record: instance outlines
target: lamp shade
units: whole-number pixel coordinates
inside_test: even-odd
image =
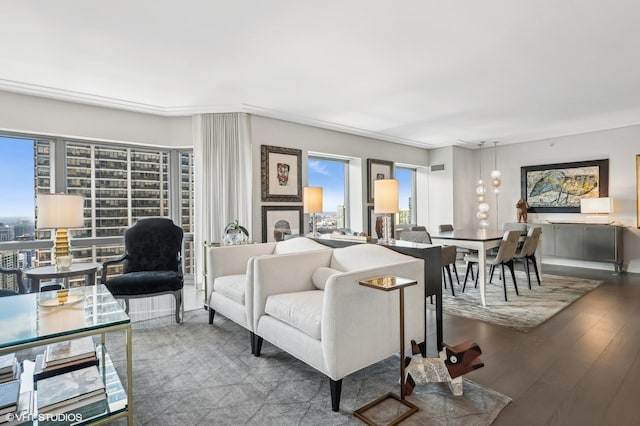
[[[608,197],[603,197],[599,198],[581,198],[580,212],[583,213],[597,214],[612,213],[612,199]]]
[[[37,227],[40,229],[75,228],[84,226],[84,197],[80,195],[62,194],[47,194],[41,193],[37,195],[38,216],[37,221]]]
[[[383,179],[374,181],[374,213],[381,214],[397,213],[399,210],[399,190],[398,181],[394,179]]]
[[[304,187],[303,192],[303,205],[304,213],[322,213],[323,209],[323,187]]]

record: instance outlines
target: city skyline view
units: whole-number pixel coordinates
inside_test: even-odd
[[[0,218],[17,218],[34,219],[34,202],[35,197],[34,180],[34,153],[33,140],[4,137],[0,137],[0,192],[4,198],[0,212]]]

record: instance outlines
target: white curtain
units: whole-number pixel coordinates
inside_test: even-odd
[[[194,241],[196,249],[196,283],[202,285],[203,261],[203,242],[220,242],[225,225],[236,220],[247,228],[252,236],[252,201],[251,183],[252,179],[250,129],[248,116],[243,113],[200,114],[193,117],[195,178],[195,224]]]

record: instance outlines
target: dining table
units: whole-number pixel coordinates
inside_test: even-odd
[[[452,231],[436,232],[431,234],[432,244],[447,245],[454,245],[463,248],[478,251],[479,266],[478,271],[478,283],[480,288],[481,304],[486,307],[486,260],[487,250],[500,246],[505,231],[488,229],[461,229]]]

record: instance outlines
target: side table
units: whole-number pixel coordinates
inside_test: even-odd
[[[33,268],[25,271],[25,276],[32,280],[34,291],[39,291],[40,287],[40,281],[44,279],[65,279],[66,282],[69,277],[80,276],[85,275],[85,285],[95,285],[96,279],[96,272],[103,266],[99,263],[95,263],[79,262],[77,263],[73,263],[68,270],[57,270],[55,265],[46,266]]]
[[[374,426],[377,424],[364,415],[366,411],[390,398],[393,398],[410,409],[387,423],[390,426],[396,425],[412,415],[418,411],[418,407],[405,399],[405,356],[404,313],[404,288],[409,286],[416,285],[418,281],[394,276],[383,276],[360,281],[359,284],[371,288],[384,291],[391,291],[399,289],[400,341],[400,397],[391,392],[354,411],[354,415],[369,425]]]

